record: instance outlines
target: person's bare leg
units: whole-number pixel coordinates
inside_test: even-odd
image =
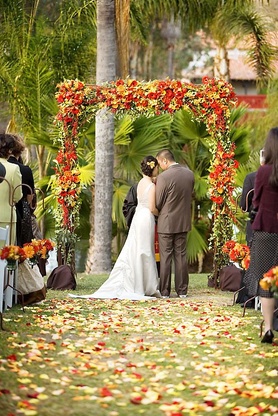
[[[265,332],[267,332],[269,330],[273,330],[273,317],[275,306],[275,298],[270,298],[260,297],[261,304],[262,308],[262,312],[265,326]]]

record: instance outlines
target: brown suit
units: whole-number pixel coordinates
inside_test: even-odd
[[[158,231],[160,252],[160,289],[162,296],[169,296],[171,289],[171,264],[172,258],[174,255],[175,275],[175,289],[178,295],[183,295],[187,294],[188,284],[189,279],[186,255],[186,243],[187,233],[191,228],[191,203],[194,184],[194,176],[192,171],[186,167],[177,164],[173,164],[160,174],[158,175],[156,185],[156,205],[159,212],[158,223],[157,227]]]

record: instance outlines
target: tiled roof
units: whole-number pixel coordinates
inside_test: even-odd
[[[236,44],[232,39],[227,46],[229,63],[230,81],[237,80],[256,81],[256,73],[255,69],[250,66],[247,62],[247,54],[246,50],[248,47],[248,41],[240,42]],[[210,66],[201,66],[197,65],[198,67],[194,69],[187,70],[183,70],[183,77],[191,80],[205,76],[213,77],[213,68]],[[206,38],[203,33],[200,33],[201,37],[203,37],[204,44],[208,45],[209,43],[211,48],[209,55],[213,58],[216,54],[216,47],[213,41]],[[274,46],[278,45],[278,38],[277,33],[270,33],[271,42]],[[278,76],[278,58],[275,65],[276,69],[276,73]]]
[[[245,59],[241,56],[236,59],[230,59],[229,61],[230,79],[233,80],[256,80],[256,73],[254,69],[249,65],[247,64]]]

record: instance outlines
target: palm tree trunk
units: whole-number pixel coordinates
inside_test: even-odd
[[[130,30],[129,26],[130,20],[129,16],[130,12],[130,0],[115,0],[115,16],[116,28],[117,50],[117,76],[121,78],[126,78],[129,74],[129,48]]]
[[[106,273],[111,270],[111,265],[112,211],[113,181],[114,149],[114,116],[102,109],[96,117],[95,154],[95,184],[94,188],[95,192],[94,199],[95,203],[91,205],[95,212],[91,214],[91,218],[94,218],[94,236],[90,234],[90,244],[89,253],[86,270],[94,274]],[[98,86],[106,81],[110,81],[115,79],[116,47],[115,24],[115,0],[97,0],[97,70],[96,79]]]
[[[216,50],[216,55],[214,61],[214,77],[219,79],[223,79],[224,80],[229,81],[229,65],[228,54],[226,48],[222,46],[218,46]]]

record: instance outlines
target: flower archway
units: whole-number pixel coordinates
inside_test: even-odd
[[[214,275],[227,261],[227,257],[222,251],[223,245],[232,237],[234,220],[234,179],[238,163],[234,158],[235,147],[230,138],[230,110],[236,103],[236,98],[232,86],[225,81],[204,77],[201,84],[196,85],[175,80],[156,80],[148,82],[141,82],[129,79],[108,83],[102,86],[94,85],[86,85],[78,80],[69,80],[60,84],[56,96],[59,108],[56,120],[60,130],[60,134],[57,140],[60,147],[56,160],[56,166],[55,170],[57,182],[56,194],[58,205],[56,219],[56,233],[57,245],[63,256],[66,263],[71,263],[75,249],[76,233],[79,224],[80,194],[80,181],[77,155],[76,150],[81,132],[85,123],[95,116],[96,112],[101,109],[107,109],[119,117],[127,113],[135,117],[140,115],[149,116],[165,113],[173,113],[181,109],[189,111],[196,120],[205,123],[207,130],[210,135],[208,142],[210,151],[213,155],[209,172],[209,192],[212,203],[213,227],[210,239],[210,243],[214,250]]]

